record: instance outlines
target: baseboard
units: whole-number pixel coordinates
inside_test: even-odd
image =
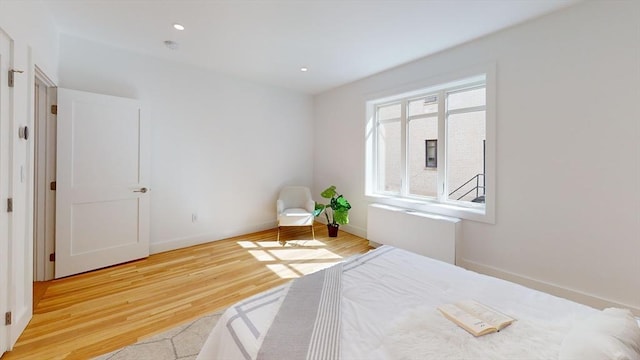
[[[154,254],[202,244],[233,237],[271,229],[277,227],[277,223],[274,221],[264,223],[244,228],[232,232],[222,233],[213,233],[201,234],[189,237],[173,239],[161,242],[150,242],[150,254]]]
[[[366,229],[348,224],[344,225],[340,225],[341,230],[346,232],[366,239]],[[315,221],[326,225],[327,223],[326,219],[325,219],[321,217],[317,217]]]
[[[596,308],[601,309],[612,307],[626,308],[631,310],[636,316],[640,316],[640,308],[632,305],[626,304],[603,298],[576,290],[565,288],[554,284],[520,275],[482,264],[463,258],[458,265],[469,270],[495,277],[523,285],[527,287],[548,293],[560,297],[564,298]]]
[[[341,227],[340,228],[349,233],[363,238],[366,238],[366,230],[362,228],[354,226],[348,224],[346,225],[341,225]]]
[[[208,233],[189,237],[173,239],[161,242],[150,242],[150,254],[154,254],[202,244],[210,242],[266,230],[276,228],[278,224],[274,221],[273,221],[245,228],[229,233],[219,234],[221,233]],[[354,235],[366,238],[366,231],[362,228],[350,225],[340,225],[341,230]]]
[[[222,239],[218,238],[217,234],[204,234],[193,237],[183,238],[174,239],[157,243],[150,243],[150,254],[155,254],[164,252],[183,248],[202,244]]]

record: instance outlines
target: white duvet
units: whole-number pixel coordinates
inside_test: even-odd
[[[557,358],[562,340],[576,321],[598,312],[598,310],[509,282],[480,274],[396,248],[384,246],[344,265],[342,303],[341,358],[347,360],[450,358],[461,359],[517,359],[540,359]],[[518,320],[500,332],[476,338],[443,317],[435,310],[437,306],[473,298]],[[253,359],[264,336],[256,336],[241,340],[250,343],[244,351],[239,351],[236,345],[239,331],[229,334],[230,319],[237,317],[232,308],[220,319],[197,359]],[[266,330],[277,309],[278,302],[274,301],[261,311],[250,315],[258,322],[258,332]],[[285,348],[282,359],[287,359]]]

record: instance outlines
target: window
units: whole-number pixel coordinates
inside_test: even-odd
[[[437,168],[437,139],[432,139],[428,140],[425,140],[425,167],[428,168]]]
[[[493,169],[492,157],[487,155],[487,130],[493,128],[493,120],[487,119],[488,95],[486,74],[389,97],[368,102],[370,118],[367,164],[367,196],[393,200],[392,204],[483,221],[493,222],[493,215],[485,219],[487,206],[493,211],[493,204],[488,204],[494,197],[486,183],[493,181]]]

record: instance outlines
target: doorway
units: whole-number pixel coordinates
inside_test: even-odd
[[[57,89],[52,81],[36,66],[34,80],[34,200],[34,281],[45,281],[54,279],[55,241],[56,163],[56,130],[57,126],[56,107]],[[34,291],[34,306],[37,301]]]

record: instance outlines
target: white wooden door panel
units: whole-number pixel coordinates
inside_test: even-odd
[[[138,244],[138,223],[137,219],[139,208],[137,198],[105,202],[101,201],[81,203],[72,205],[71,213],[72,231],[71,238],[75,240],[72,244],[71,253],[75,255],[111,249],[116,249],[122,246]],[[101,234],[101,236],[82,236],[93,232]],[[105,238],[110,240],[107,242],[102,242]],[[100,220],[109,218],[108,222]]]
[[[76,188],[94,188],[98,186],[117,187],[124,185],[137,184],[139,177],[138,169],[139,163],[138,153],[139,121],[138,107],[137,103],[115,106],[108,104],[78,102],[73,103],[73,117],[78,120],[72,124],[74,133],[81,135],[72,137],[73,147],[72,167],[79,171],[72,171],[72,185]]]
[[[57,196],[56,203],[56,278],[62,277],[145,257],[149,255],[149,219],[150,193],[140,191],[149,187],[147,126],[141,112],[139,102],[135,100],[58,88]]]
[[[7,35],[0,28],[0,315],[4,316],[8,310],[9,292],[9,214],[6,208],[6,202],[9,195],[10,168],[9,161],[10,147],[9,142],[10,112],[9,108],[10,104],[9,90],[7,80],[7,76],[10,64],[10,41]],[[9,347],[7,327],[0,323],[0,357]]]
[[[7,33],[0,29],[0,144],[0,197],[2,218],[0,226],[0,290],[0,315],[4,318],[6,311],[10,312],[11,324],[7,326],[0,322],[0,347],[2,351],[11,349],[32,317],[32,303],[33,262],[32,220],[33,212],[31,162],[33,147],[32,142],[24,137],[18,138],[18,128],[33,127],[27,105],[29,91],[27,85],[31,73],[25,51],[16,51],[16,44]],[[8,74],[10,69],[14,74],[14,87],[8,87]],[[13,211],[7,211],[7,198],[12,198]]]

